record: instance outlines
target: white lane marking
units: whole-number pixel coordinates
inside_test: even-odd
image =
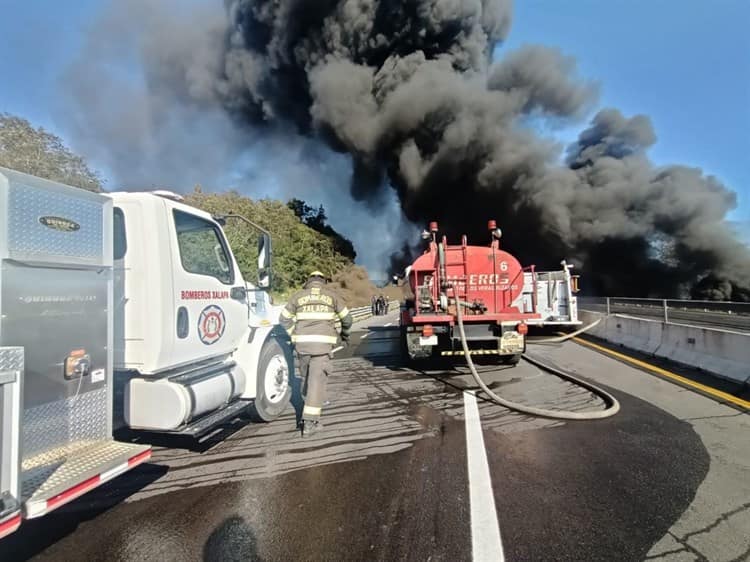
[[[483,436],[476,396],[470,392],[464,392],[465,421],[471,524],[473,562],[505,562],[492,485]]]
[[[367,338],[368,337],[373,333],[371,332],[369,332],[367,333],[361,337],[362,340]]]
[[[388,327],[393,325],[393,323],[391,322],[386,324],[385,323],[384,327]]]

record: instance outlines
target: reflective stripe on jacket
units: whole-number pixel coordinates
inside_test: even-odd
[[[289,333],[299,353],[311,355],[325,355],[337,344],[338,334],[335,323],[340,322],[342,336],[348,336],[352,323],[352,319],[348,309],[335,292],[329,289],[321,282],[313,281],[307,283],[306,287],[293,295],[281,313],[281,324]]]

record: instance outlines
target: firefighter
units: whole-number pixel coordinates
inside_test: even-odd
[[[384,296],[381,294],[378,298],[378,303],[379,315],[385,315],[386,313],[386,302]]]
[[[319,271],[313,271],[309,276],[304,288],[293,295],[281,313],[281,323],[290,335],[298,355],[301,375],[303,379],[303,393],[304,405],[302,417],[302,437],[309,437],[322,428],[320,420],[325,399],[327,378],[330,371],[330,360],[333,348],[337,342],[336,322],[340,320],[342,344],[348,345],[352,320],[350,313],[343,302],[326,284],[325,276]]]

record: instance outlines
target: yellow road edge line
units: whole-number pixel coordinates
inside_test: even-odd
[[[720,399],[725,400],[746,409],[750,409],[750,402],[746,401],[724,392],[691,380],[656,366],[610,349],[606,347],[576,337],[572,338],[575,342],[592,348],[638,366],[699,390]]]

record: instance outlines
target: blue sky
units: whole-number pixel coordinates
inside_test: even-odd
[[[618,107],[626,114],[645,113],[652,118],[659,140],[650,153],[657,164],[680,163],[699,167],[717,176],[739,194],[740,209],[732,214],[732,219],[750,223],[750,35],[746,29],[750,18],[750,0],[518,0],[515,6],[514,24],[508,41],[500,52],[528,43],[539,43],[558,47],[577,58],[582,76],[600,81],[602,105]],[[82,45],[85,28],[103,3],[92,0],[69,2],[0,0],[0,38],[0,110],[18,114],[65,136],[56,121],[54,100],[58,75]]]

